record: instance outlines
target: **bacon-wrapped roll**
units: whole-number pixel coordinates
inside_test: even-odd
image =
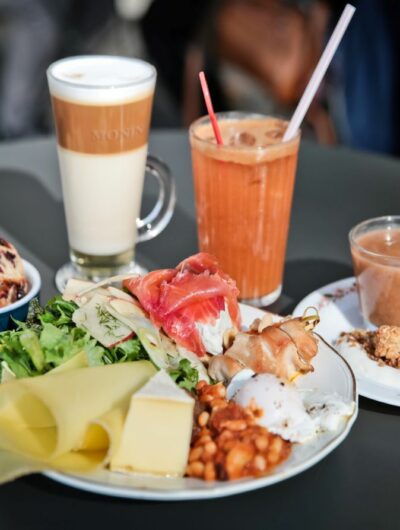
[[[232,344],[223,355],[217,356],[211,359],[209,365],[209,373],[212,378],[218,380],[230,379],[242,368],[249,368],[256,373],[271,373],[285,380],[291,380],[299,373],[306,373],[314,370],[311,361],[316,354],[318,349],[316,340],[310,331],[310,319],[302,317],[288,320],[265,326],[260,325],[260,321],[255,323],[248,332],[239,332],[235,337]]]

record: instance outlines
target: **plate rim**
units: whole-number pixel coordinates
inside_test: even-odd
[[[67,486],[91,493],[114,497],[125,498],[136,500],[159,501],[179,501],[202,500],[225,497],[256,490],[284,481],[303,472],[317,464],[337,448],[348,436],[357,418],[359,410],[358,401],[358,384],[350,365],[337,350],[316,332],[317,337],[327,346],[331,353],[338,356],[350,375],[353,399],[355,405],[353,413],[347,420],[342,430],[319,449],[317,453],[285,471],[279,473],[256,478],[229,482],[218,481],[216,486],[205,489],[174,489],[168,490],[145,487],[141,488],[108,484],[104,484],[95,480],[90,480],[90,474],[85,477],[53,470],[42,472],[45,477]],[[256,312],[265,313],[263,310],[244,304],[239,304]]]

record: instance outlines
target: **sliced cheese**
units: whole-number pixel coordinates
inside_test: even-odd
[[[0,483],[30,472],[52,468],[68,471],[88,471],[107,462],[119,445],[124,420],[132,394],[147,382],[155,373],[155,367],[147,360],[127,363],[71,370],[56,374],[16,380],[0,386]]]
[[[96,294],[86,303],[76,310],[73,314],[72,319],[76,325],[88,331],[90,335],[100,342],[104,347],[110,347],[129,338],[133,334],[131,329],[125,324],[116,318],[107,310],[106,305],[108,298],[102,295]]]
[[[90,292],[111,284],[114,283],[118,282],[122,282],[123,280],[128,279],[134,278],[138,276],[138,274],[128,274],[124,275],[118,275],[110,277],[96,283],[90,282],[92,284],[88,286],[88,287],[79,292],[80,296],[84,296],[88,294]]]
[[[165,371],[161,370],[143,387],[133,395],[121,438],[121,443],[111,461],[111,469],[125,471],[130,470],[138,472],[175,476],[182,476],[186,469],[192,430],[194,399],[176,385]]]
[[[170,361],[161,341],[159,331],[154,325],[134,303],[129,303],[119,300],[112,300],[106,304],[105,307],[109,313],[132,330],[137,336],[153,363],[160,369],[166,369],[170,367]]]
[[[95,283],[88,281],[73,279],[68,280],[68,281],[62,296],[64,300],[71,301],[75,302],[79,307],[85,304],[92,298],[97,295],[99,295],[112,298],[107,288],[97,287]]]
[[[81,292],[94,284],[93,282],[75,279],[69,279],[65,287],[64,291],[62,295],[63,299],[67,301],[75,301]]]
[[[130,303],[134,303],[133,300],[134,300],[132,296],[124,291],[113,286],[109,286],[108,285],[107,290],[111,297],[116,298],[114,299],[122,300],[126,301]]]

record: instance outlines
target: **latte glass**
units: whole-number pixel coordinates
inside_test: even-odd
[[[111,275],[144,270],[135,260],[135,243],[155,238],[166,226],[172,215],[175,203],[175,191],[174,182],[166,165],[153,157],[147,156],[149,128],[156,77],[156,68],[142,60],[109,56],[77,56],[56,61],[48,69],[47,74],[57,135],[58,151],[71,261],[59,270],[56,276],[57,287],[62,291],[69,277],[98,280]],[[140,220],[140,209],[145,175],[153,175],[159,183],[158,199],[153,209],[146,218]]]

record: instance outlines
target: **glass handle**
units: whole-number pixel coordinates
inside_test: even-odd
[[[141,242],[149,240],[160,234],[167,226],[173,214],[176,201],[175,181],[171,175],[168,166],[156,157],[149,155],[147,159],[146,172],[153,176],[157,179],[159,186],[159,191],[157,200],[155,205],[151,212],[143,219],[138,219],[136,224],[138,233],[137,242]]]

